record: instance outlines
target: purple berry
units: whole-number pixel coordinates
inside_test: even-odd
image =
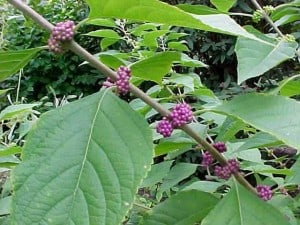
[[[202,158],[203,156],[202,161],[202,166],[206,167],[210,166],[213,162],[214,160],[212,155],[207,151],[203,153]]]
[[[184,103],[176,104],[169,116],[170,121],[171,121],[174,128],[177,128],[192,121],[193,115],[191,108],[188,104]]]
[[[164,136],[164,137],[168,137],[171,136],[172,132],[173,132],[173,128],[171,123],[170,122],[170,121],[165,118],[162,119],[164,120],[159,121],[156,128],[157,133],[158,133]]]
[[[220,153],[223,153],[227,151],[227,150],[226,146],[224,142],[217,142],[213,144],[213,147],[217,149]]]
[[[272,191],[270,187],[266,185],[257,185],[256,189],[257,191],[257,195],[262,199],[265,201],[270,200],[272,197]]]
[[[239,164],[238,160],[234,159],[230,159],[227,161],[227,165],[222,167],[223,166],[216,166],[214,172],[217,177],[223,179],[228,180],[232,174],[237,173],[239,170]]]
[[[220,166],[216,166],[214,170],[215,175],[219,178],[222,179],[228,180],[231,176],[231,172],[229,168],[226,166],[222,167]]]
[[[119,93],[124,94],[128,93],[130,88],[129,86],[129,82],[131,74],[131,70],[129,68],[122,66],[120,66],[117,71],[117,76],[116,83],[117,89]]]
[[[233,174],[238,172],[240,167],[238,160],[234,159],[229,159],[227,162],[227,166],[226,166],[231,172]]]
[[[69,21],[61,22],[57,23],[55,27],[53,28],[50,39],[49,38],[48,43],[49,49],[55,53],[59,53],[63,52],[63,48],[62,47],[61,42],[67,41],[71,41],[72,40],[74,35],[75,24],[73,21],[67,20]]]

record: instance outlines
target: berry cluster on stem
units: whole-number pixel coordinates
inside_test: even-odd
[[[68,21],[57,23],[55,27],[53,29],[50,37],[48,41],[48,46],[50,50],[57,54],[62,53],[63,51],[62,42],[70,41],[73,39],[74,35],[75,24],[74,21],[66,20]]]
[[[191,106],[186,103],[180,103],[175,105],[172,111],[168,116],[163,118],[162,120],[158,122],[156,129],[157,133],[159,133],[165,137],[169,137],[172,133],[174,128],[178,128],[192,121],[193,117]]]
[[[258,196],[265,201],[267,201],[271,199],[273,195],[272,191],[270,187],[266,185],[257,185],[256,189],[257,193]]]
[[[130,91],[129,82],[131,76],[131,72],[130,68],[124,66],[120,66],[117,71],[117,76],[116,81],[114,81],[109,77],[107,77],[106,81],[103,82],[103,86],[107,88],[114,86],[118,87],[117,88],[117,92],[121,94],[126,94]]]

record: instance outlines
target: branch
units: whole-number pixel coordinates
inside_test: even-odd
[[[66,45],[71,51],[80,56],[94,67],[100,71],[105,75],[115,80],[117,76],[115,72],[102,63],[96,58],[88,52],[77,43],[74,41],[67,43]],[[195,140],[208,151],[212,154],[213,157],[223,166],[227,164],[226,158],[204,139],[202,139],[189,125],[185,125],[180,128],[184,131],[191,137]],[[7,1],[25,14],[32,18],[33,20],[47,30],[51,32],[54,26],[51,24],[44,18],[28,6],[19,0],[7,0]],[[130,89],[131,93],[142,100],[158,112],[163,116],[167,116],[170,112],[162,107],[159,103],[155,101],[141,90],[134,85],[130,84]],[[248,181],[239,173],[235,173],[234,175],[237,180],[245,187],[251,192],[256,193],[256,191]]]
[[[262,12],[262,14],[265,19],[273,28],[281,37],[284,37],[284,35],[275,24],[265,11],[259,4],[256,0],[251,0],[251,1],[256,8],[257,9]]]
[[[273,28],[278,34],[280,37],[284,38],[285,36],[272,20],[262,7],[260,5],[257,1],[258,0],[251,0],[251,1],[256,8],[257,9],[261,12],[262,12],[262,15],[264,18]],[[300,52],[295,51],[296,54],[299,58],[300,56]]]

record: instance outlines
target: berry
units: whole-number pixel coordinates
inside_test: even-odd
[[[173,132],[173,128],[171,123],[170,122],[170,121],[165,118],[162,118],[164,119],[160,121],[157,125],[156,129],[157,133],[158,133],[164,136],[164,137],[168,137],[171,136],[172,132]]]
[[[169,116],[169,118],[174,128],[177,128],[192,121],[193,116],[191,108],[188,104],[184,103],[181,103],[174,106],[173,110]]]
[[[131,74],[131,70],[129,68],[122,66],[120,66],[117,71],[117,76],[116,83],[117,89],[119,93],[124,94],[128,93],[130,88],[129,85],[129,81]]]
[[[223,153],[227,151],[227,150],[226,146],[224,142],[216,142],[218,143],[214,143],[213,146],[215,148],[221,153]]]
[[[239,164],[238,160],[234,159],[229,159],[227,162],[227,166],[225,167],[229,167],[227,168],[231,171],[232,175],[233,173],[237,173],[238,172],[240,167]]]
[[[112,87],[114,85],[114,81],[109,77],[108,78],[107,76],[106,81],[103,82],[103,86],[107,88]]]
[[[216,166],[214,172],[215,174],[218,178],[228,180],[232,174],[237,173],[239,170],[239,162],[235,159],[230,159],[227,161],[227,165],[222,167],[220,166]]]
[[[69,21],[61,22],[57,23],[55,27],[54,27],[52,31],[51,36],[48,41],[48,46],[50,50],[57,54],[63,52],[63,48],[61,43],[65,41],[69,41],[73,39],[74,34],[75,24],[73,21],[67,20]]]
[[[214,170],[215,175],[219,178],[222,179],[228,180],[231,176],[231,172],[229,168],[226,166],[222,167],[220,166],[216,166]]]
[[[272,192],[270,187],[266,185],[257,185],[256,190],[257,190],[257,194],[259,197],[265,201],[270,200],[272,197]]]
[[[206,167],[210,166],[213,162],[214,160],[212,155],[207,151],[203,153],[202,158],[203,156],[202,161],[202,166]]]

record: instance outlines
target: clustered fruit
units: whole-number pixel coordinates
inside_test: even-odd
[[[214,160],[212,155],[207,151],[205,153],[204,151],[202,158],[203,156],[202,161],[202,166],[206,167],[210,166],[213,162]],[[217,149],[220,153],[223,153],[227,151],[227,150],[226,146],[224,142],[217,142],[213,144],[213,147]]]
[[[219,178],[222,179],[228,180],[231,176],[233,174],[238,172],[239,170],[239,164],[238,160],[234,159],[230,159],[226,162],[228,163],[224,166],[216,166],[214,170],[215,175]]]
[[[272,197],[272,191],[270,187],[266,185],[257,185],[256,189],[257,193],[258,196],[265,201],[270,200]]]
[[[230,159],[226,162],[228,163],[224,166],[222,166],[216,165],[214,169],[214,173],[218,178],[228,180],[231,176],[233,174],[238,172],[239,170],[239,164],[238,160],[234,159]],[[202,166],[207,167],[211,166],[213,164],[214,160],[213,156],[207,151],[205,151],[202,156]],[[227,151],[227,149],[225,143],[221,142],[217,142],[213,144],[213,147],[221,153],[223,153]]]
[[[158,122],[156,129],[157,132],[165,137],[169,137],[172,133],[174,128],[178,128],[192,121],[193,117],[191,106],[186,103],[180,103],[176,105],[175,105],[173,109],[169,115]]]
[[[68,20],[66,21],[57,23],[55,27],[53,29],[50,37],[48,41],[48,46],[50,50],[57,54],[61,53],[63,52],[63,48],[62,43],[67,41],[71,41],[73,39],[74,35],[75,23],[72,21]]]
[[[103,86],[107,88],[114,86],[118,87],[117,88],[117,92],[121,94],[126,94],[130,91],[129,82],[131,75],[131,71],[128,67],[122,66],[120,66],[117,71],[117,76],[116,81],[114,81],[109,77],[108,76],[105,82],[103,82]]]

